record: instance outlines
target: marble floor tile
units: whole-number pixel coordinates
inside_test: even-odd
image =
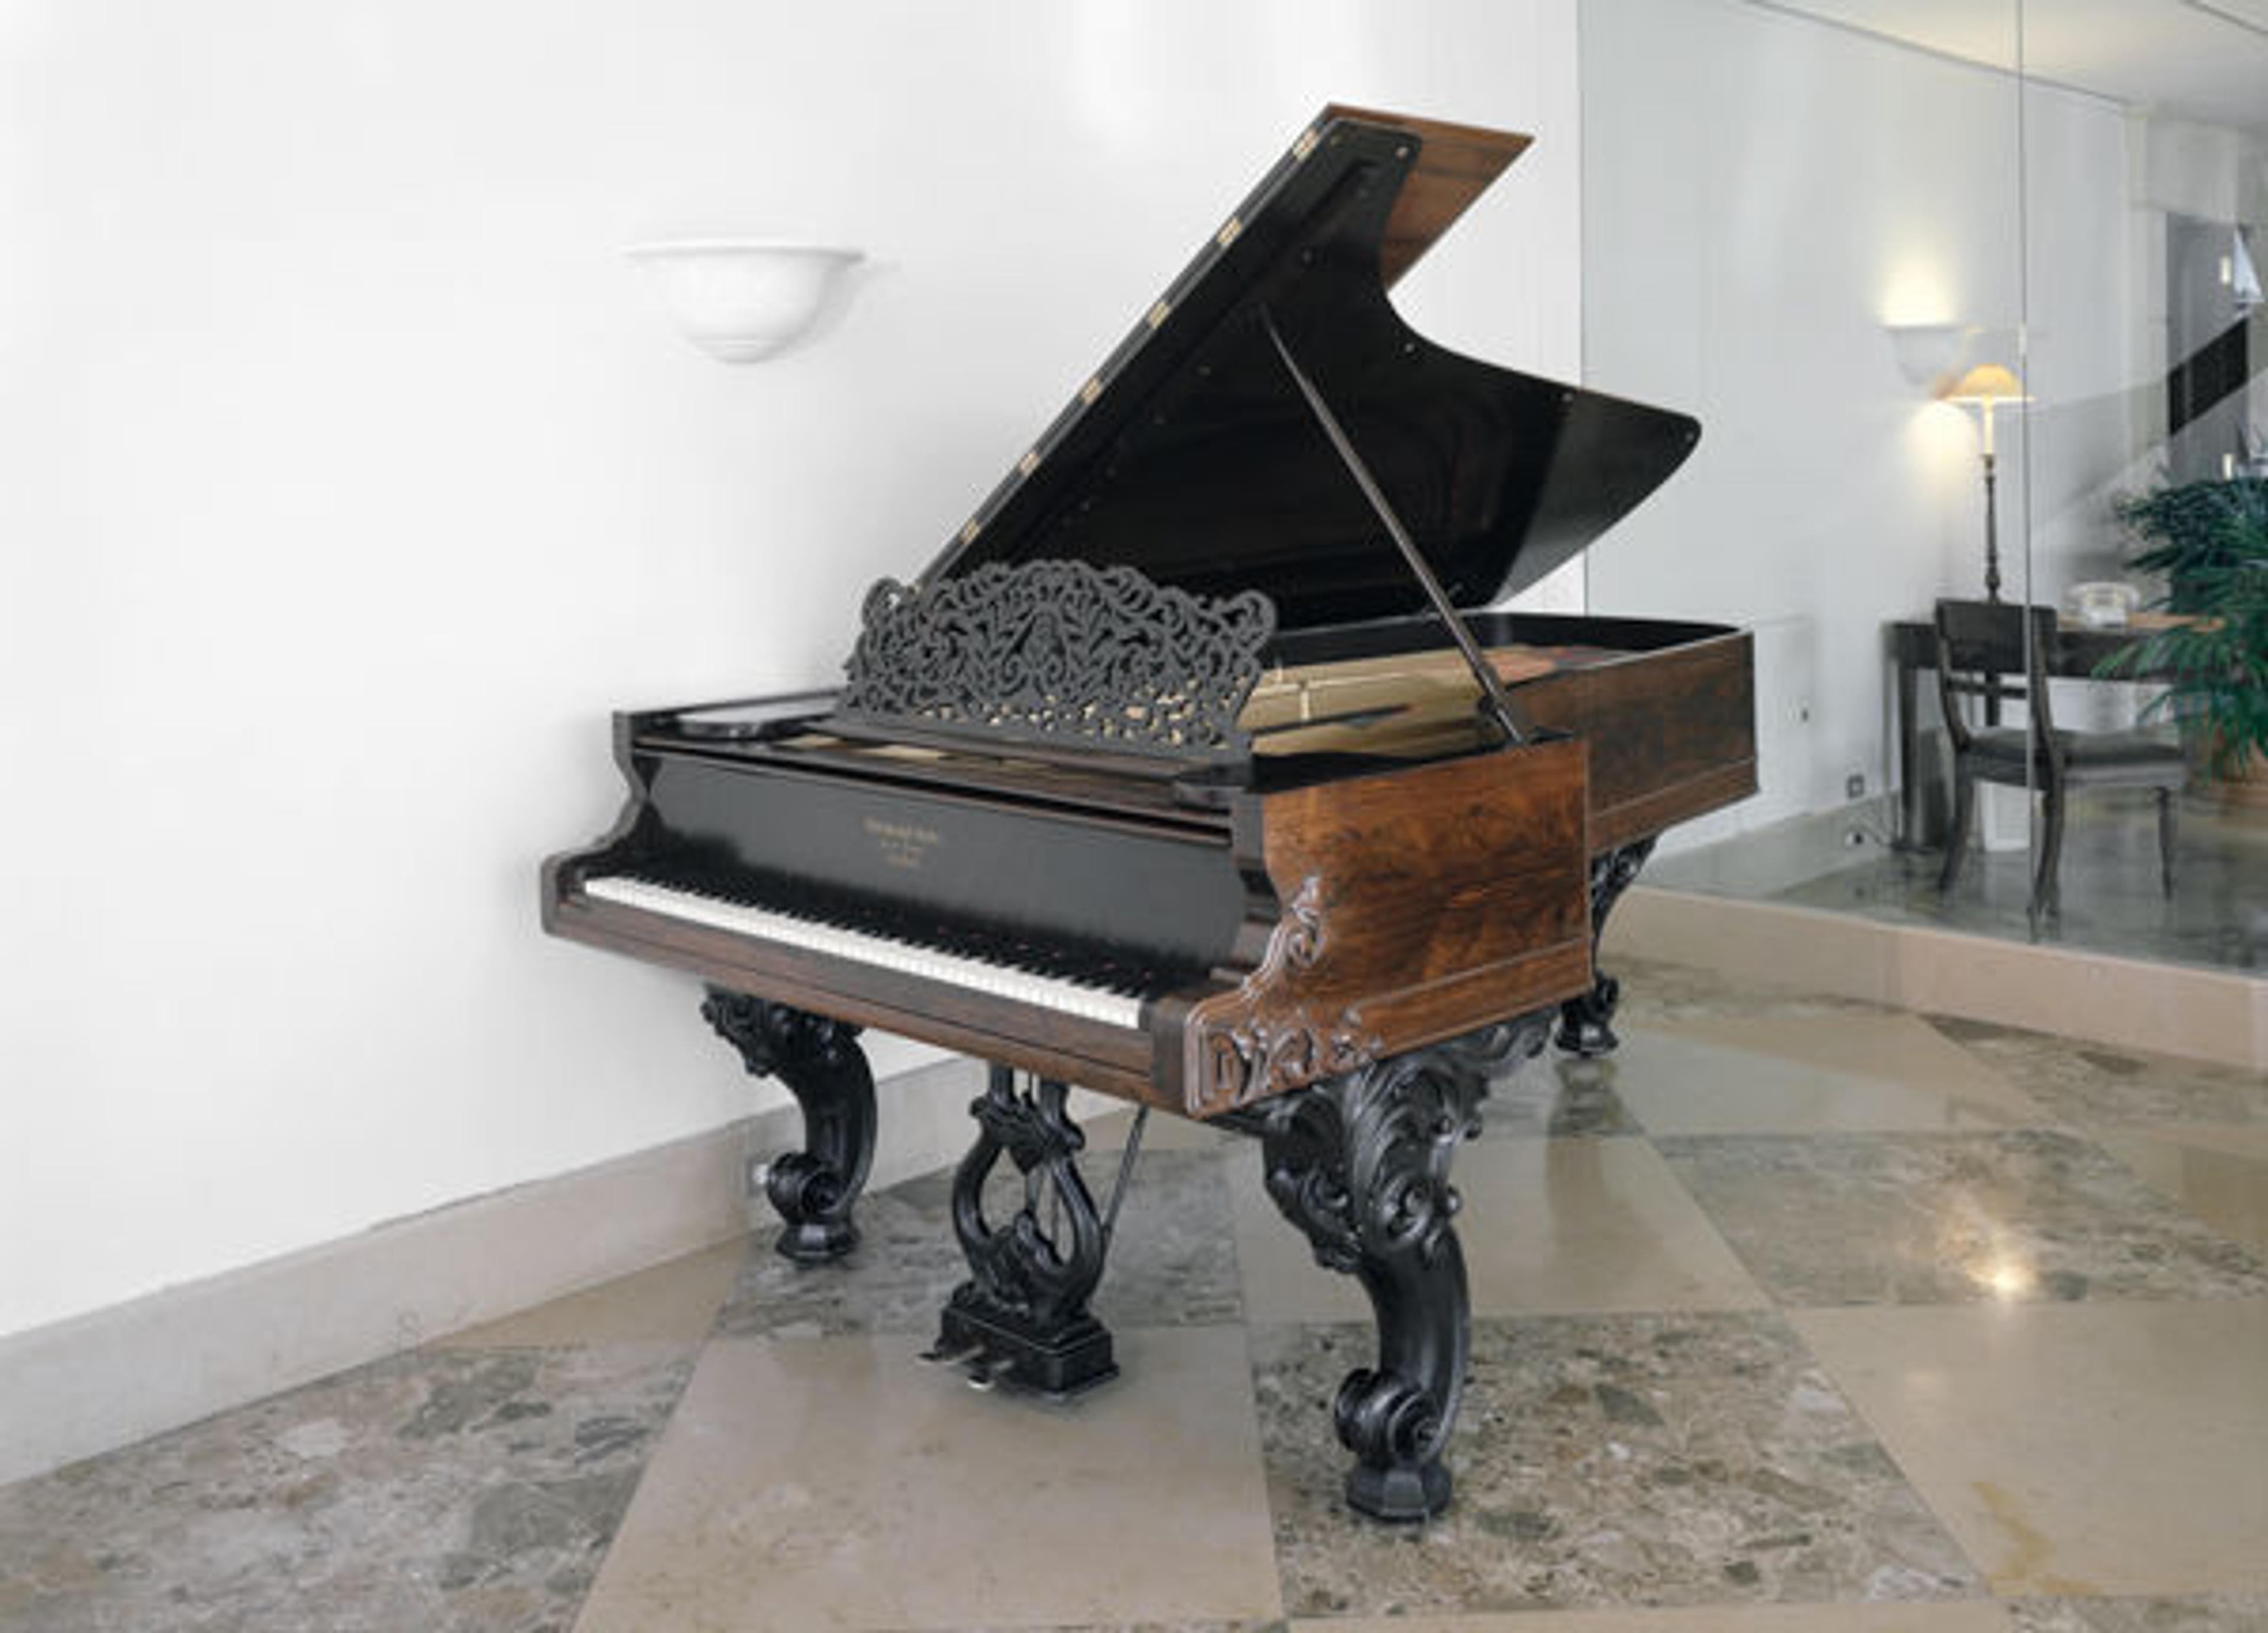
[[[976,1628],[1270,1620],[1280,1615],[1243,1332],[1232,1328],[1121,1330],[1122,1378],[1065,1406],[968,1389],[955,1374],[916,1364],[906,1339],[716,1340],[706,1350],[577,1625],[578,1633]]]
[[[1457,1497],[1446,1514],[1422,1526],[1388,1528],[1351,1520],[1341,1504],[1345,1455],[1325,1430],[1325,1406],[1346,1370],[1371,1363],[1371,1334],[1358,1327],[1255,1327],[1254,1363],[1286,1606],[1293,1616],[1393,1616],[1655,1605],[1977,1598],[1982,1586],[1958,1548],[1926,1510],[1874,1438],[1777,1315],[1749,1313],[1476,1321],[1469,1389],[1449,1454]]]
[[[1511,1613],[1468,1616],[1293,1620],[1289,1633],[2012,1633],[2005,1608],[1990,1600],[1943,1600],[1897,1604],[1756,1605]]]
[[[2172,1594],[2268,1590],[2268,1299],[1812,1311],[1792,1317],[1807,1342],[1999,1593],[2012,1595]]]
[[[771,1229],[0,1493],[0,1633],[641,1633],[775,1628],[946,1633],[2268,1633],[2268,1078],[2220,1068],[1610,958],[1625,991],[1618,1054],[1589,1063],[1549,1052],[1499,1076],[1454,1171],[1476,1319],[1470,1387],[1451,1453],[1458,1504],[1429,1526],[1384,1528],[1346,1513],[1329,1405],[1344,1372],[1373,1361],[1368,1306],[1353,1279],[1324,1269],[1263,1192],[1259,1142],[1163,1114],[1152,1117],[1096,1308],[1117,1335],[1124,1376],[1069,1407],[983,1394],[914,1360],[965,1268],[949,1224],[950,1171],[891,1186],[860,1203],[864,1245],[844,1264],[802,1269],[773,1254]],[[1108,1194],[1130,1117],[1093,1105],[1083,1168],[1098,1199]],[[1020,1183],[1004,1163],[991,1195],[1004,1218]]]
[[[2102,1148],[2059,1131],[2021,1130],[1973,1133],[1672,1137],[1654,1143],[1757,1281],[1783,1306],[2268,1296],[2268,1267],[2245,1250],[2169,1204]]]
[[[2268,1125],[2227,1126],[2190,1125],[2101,1131],[2096,1141],[2173,1203],[2264,1261],[2268,1261]]]
[[[1473,1312],[1478,1315],[1759,1307],[1767,1298],[1688,1193],[1646,1141],[1630,1138],[1479,1140],[1458,1151],[1451,1177],[1463,1202],[1455,1225],[1465,1258]],[[1317,1266],[1307,1238],[1286,1220],[1268,1197],[1257,1160],[1231,1171],[1236,1210],[1236,1254],[1244,1272],[1246,1316],[1256,1323],[1367,1319],[1371,1306],[1355,1278]]]
[[[1249,1143],[1247,1137],[1216,1125],[1154,1109],[1144,1122],[1140,1151],[1145,1153],[1158,1151],[1223,1151]],[[1135,1112],[1119,1107],[1080,1121],[1089,1154],[1122,1151],[1135,1121]]]
[[[1639,1125],[1616,1095],[1613,1056],[1588,1060],[1550,1048],[1493,1079],[1480,1108],[1483,1139],[1631,1135],[1640,1132]]]
[[[2013,1633],[2268,1633],[2268,1593],[2139,1598],[2016,1600],[2009,1605]]]
[[[1615,1023],[1618,1033],[1625,1021],[1639,1026],[1661,1026],[1719,1014],[1792,1017],[1845,1017],[1863,1014],[1887,1015],[1901,1012],[1884,1004],[1725,975],[1705,967],[1617,954],[1606,958],[1607,970],[1619,980],[1621,1005]]]
[[[718,1315],[714,1332],[720,1336],[830,1336],[855,1333],[924,1333],[933,1330],[939,1307],[968,1271],[949,1223],[949,1174],[931,1174],[865,1196],[857,1201],[853,1216],[860,1238],[848,1255],[828,1263],[808,1265],[788,1261],[775,1251],[770,1232],[754,1234],[743,1255],[733,1289]]]
[[[1211,1151],[1143,1150],[1132,1175],[1111,1242],[1106,1271],[1092,1302],[1096,1313],[1111,1327],[1190,1326],[1238,1321],[1242,1316],[1242,1291],[1236,1254],[1228,1175],[1233,1162],[1257,1165],[1256,1141],[1229,1136],[1233,1142]],[[1100,1204],[1115,1178],[1112,1163],[1095,1161],[1087,1169]]]
[[[1862,1013],[1830,1017],[1717,1015],[1661,1022],[1657,1028],[1625,1027],[1617,1054],[1593,1064],[1646,1132],[1656,1135],[1954,1129],[2039,1126],[2050,1120],[2037,1105],[1933,1028],[1911,1016]]]
[[[16,1633],[129,1633],[197,1629],[238,1633],[398,1633],[398,1629],[558,1631],[571,1622],[692,1365],[688,1345],[626,1345],[572,1350],[412,1352],[0,1491],[0,1625]]]
[[[951,1291],[969,1274],[952,1225],[950,1171],[914,1179],[861,1199],[855,1214],[862,1239],[845,1259],[822,1266],[798,1265],[772,1252],[769,1235],[753,1242],[716,1325],[720,1335],[808,1336],[869,1332],[931,1333]],[[1241,1305],[1224,1159],[1240,1155],[1256,1162],[1256,1152],[1224,1149],[1142,1151],[1123,1203],[1094,1310],[1108,1326],[1197,1325],[1238,1320]],[[986,1192],[989,1217],[997,1225],[1012,1217],[1022,1193],[1012,1164],[1004,1159],[995,1169]],[[1088,1151],[1080,1166],[1098,1207],[1105,1206],[1117,1173],[1117,1152]]]
[[[464,1330],[436,1342],[438,1348],[514,1348],[653,1342],[699,1342],[708,1336],[749,1247],[745,1238],[703,1251],[535,1306],[513,1316]]]
[[[1929,1017],[1933,1026],[2032,1098],[2060,1122],[2086,1127],[2184,1122],[2268,1125],[2268,1074],[2199,1060],[2080,1043],[2049,1034],[1950,1017]]]

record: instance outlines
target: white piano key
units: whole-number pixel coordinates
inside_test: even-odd
[[[1035,974],[910,943],[630,877],[612,876],[585,880],[582,892],[590,897],[733,933],[906,974],[1130,1029],[1140,1026],[1141,999],[1087,982]]]

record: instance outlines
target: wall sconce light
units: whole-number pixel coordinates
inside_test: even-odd
[[[1977,332],[1974,326],[1954,323],[1893,323],[1885,325],[1902,374],[1909,384],[1940,392],[1955,375],[1970,339]]]
[[[858,249],[770,240],[711,239],[659,241],[631,246],[623,253],[654,276],[675,324],[689,342],[719,361],[738,364],[759,362],[784,353],[838,313],[847,298],[849,270],[865,258]]]
[[[2002,402],[2021,404],[2029,401],[2015,374],[2001,364],[1987,363],[1971,368],[1945,393],[1943,400],[1977,410],[1982,424],[1982,459],[1985,498],[1986,592],[1988,601],[1998,602],[2001,582],[1997,549],[1996,510],[1996,459],[1994,441],[1994,408]]]

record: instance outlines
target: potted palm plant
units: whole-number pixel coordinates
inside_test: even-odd
[[[2131,558],[2132,566],[2165,577],[2169,589],[2156,604],[2176,616],[2105,661],[2102,673],[2147,674],[2167,687],[2149,708],[2180,718],[2207,769],[2246,804],[2268,798],[2268,479],[2242,477],[2233,480],[2192,482],[2125,499],[2118,507],[2121,519],[2144,548]]]

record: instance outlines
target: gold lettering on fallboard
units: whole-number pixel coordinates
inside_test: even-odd
[[[917,823],[895,821],[871,816],[862,819],[862,829],[873,840],[881,860],[887,866],[909,872],[920,869],[928,855],[943,842],[943,835],[938,829]]]

